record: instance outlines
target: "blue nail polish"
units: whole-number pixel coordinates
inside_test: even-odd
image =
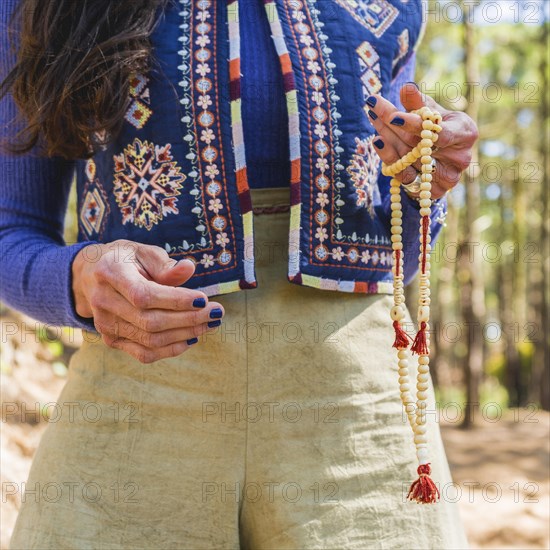
[[[185,342],[189,345],[192,345],[198,342],[198,338],[196,337],[194,338],[189,339]]]
[[[374,120],[375,120],[379,117],[374,112],[369,109],[368,112],[369,116]]]
[[[384,147],[384,142],[380,139],[378,139],[374,141],[374,145],[379,149],[383,149]]]
[[[373,96],[369,96],[366,101],[367,105],[372,108],[373,108],[376,106],[377,102],[377,98]]]
[[[222,309],[220,308],[215,308],[210,311],[210,315],[209,315],[211,319],[218,319],[222,317],[223,313]]]
[[[216,321],[212,321],[208,322],[207,326],[210,328],[214,328],[220,326],[222,321],[220,320],[214,320]]]
[[[193,307],[202,308],[203,308],[206,306],[206,302],[205,298],[201,297],[200,297],[193,299]]]
[[[398,126],[402,126],[405,124],[405,120],[403,118],[399,117],[395,117],[391,122],[392,125]]]

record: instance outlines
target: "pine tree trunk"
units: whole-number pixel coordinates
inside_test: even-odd
[[[543,53],[540,66],[541,84],[542,93],[540,114],[541,126],[540,151],[542,162],[541,202],[542,206],[541,219],[539,235],[541,261],[540,266],[540,272],[537,279],[537,298],[534,304],[535,312],[534,318],[537,332],[535,355],[533,365],[532,388],[531,395],[534,401],[538,401],[543,410],[550,410],[550,325],[549,312],[550,290],[550,213],[549,208],[550,164],[550,114],[549,69],[548,56]],[[545,22],[541,27],[541,44],[549,44],[549,23]]]
[[[476,222],[479,216],[480,188],[476,173],[471,167],[464,173],[465,197],[465,210],[463,234],[460,250],[459,280],[462,284],[460,286],[460,302],[463,322],[467,332],[467,350],[463,366],[466,389],[466,404],[463,418],[462,427],[466,428],[472,426],[475,410],[479,405],[479,386],[481,382],[483,370],[483,348],[482,329],[485,312],[485,302],[481,255],[480,237]],[[473,85],[480,81],[478,54],[476,50],[476,31],[470,15],[473,6],[468,3],[463,6],[464,11],[463,22],[465,65],[465,75],[468,86],[468,104],[466,112],[476,123],[478,119],[479,97]],[[479,166],[479,150],[477,142],[473,148],[472,167]]]

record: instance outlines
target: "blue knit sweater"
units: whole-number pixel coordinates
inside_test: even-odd
[[[37,319],[50,324],[79,327],[93,330],[93,320],[80,318],[75,310],[72,292],[71,267],[75,254],[88,243],[65,243],[63,237],[63,224],[75,163],[56,158],[41,158],[35,154],[13,157],[0,154],[0,296],[3,301]],[[270,35],[270,28],[261,0],[248,0],[239,2],[247,15],[241,18],[241,33],[243,124],[247,153],[248,176],[251,187],[267,187],[288,186],[290,177],[288,119],[279,60]],[[0,78],[4,77],[8,68],[13,64],[13,57],[8,48],[6,27],[17,0],[0,0]],[[12,99],[8,97],[0,101],[0,133],[15,116],[16,109]],[[400,84],[414,78],[414,56],[399,76]],[[408,221],[404,218],[404,232],[418,232],[417,217]],[[408,283],[416,269],[415,262],[408,262],[409,268],[405,275]],[[398,97],[389,97],[391,101],[400,106]],[[434,239],[439,229],[436,223],[433,233]],[[416,208],[412,203],[403,205],[407,208]]]

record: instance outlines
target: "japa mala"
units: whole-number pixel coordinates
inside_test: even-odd
[[[397,349],[399,373],[400,396],[413,432],[419,466],[417,470],[419,478],[413,482],[407,495],[408,499],[421,503],[433,503],[439,500],[440,492],[430,477],[431,472],[427,441],[426,411],[428,390],[429,364],[430,277],[430,262],[431,240],[430,231],[431,195],[433,165],[432,150],[440,132],[442,119],[441,114],[425,106],[410,112],[421,116],[422,122],[421,140],[410,152],[390,166],[382,164],[382,174],[392,177],[390,186],[391,200],[391,233],[393,268],[393,288],[394,304],[390,313],[395,331],[395,339],[393,347]],[[419,297],[417,319],[419,328],[414,340],[407,334],[400,323],[405,316],[405,306],[403,262],[401,183],[394,177],[419,159],[422,165],[419,202],[420,214]],[[416,405],[413,399],[408,368],[409,360],[408,347],[411,340],[410,353],[418,356]]]

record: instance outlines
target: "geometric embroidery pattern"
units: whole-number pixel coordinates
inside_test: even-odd
[[[93,159],[89,159],[86,164],[85,170],[88,180],[82,192],[83,199],[80,211],[80,225],[90,239],[94,234],[99,238],[103,230],[106,219],[110,211],[108,200],[99,182],[96,178],[96,167]]]
[[[177,199],[186,176],[180,172],[180,168],[173,159],[170,151],[171,143],[161,147],[139,139],[135,138],[133,143],[127,146],[122,154],[114,156],[114,193],[116,201],[122,212],[122,224],[132,223],[139,227],[149,230],[169,214],[178,214]]]
[[[150,103],[150,95],[148,85],[149,79],[143,75],[135,74],[130,78],[130,88],[129,92],[132,100],[128,109],[125,115],[125,119],[131,124],[138,129],[142,129],[150,118],[153,112],[148,106]]]
[[[367,41],[364,41],[356,50],[359,56],[360,75],[360,79],[362,83],[363,99],[366,103],[366,100],[370,95],[378,93],[382,88],[381,77],[381,72],[378,54],[372,45]],[[365,111],[368,111],[368,106],[365,106]]]
[[[376,37],[380,38],[399,14],[399,10],[386,0],[335,0],[337,4],[348,11],[356,21],[373,33]]]

